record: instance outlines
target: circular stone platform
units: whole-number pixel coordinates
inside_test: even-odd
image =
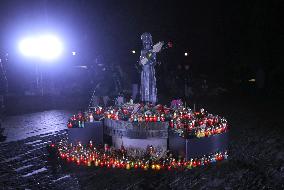
[[[121,144],[122,145],[127,148],[139,148],[144,149],[148,146],[159,147],[166,151],[167,149],[168,130],[169,124],[168,122],[133,122],[117,120],[105,119],[104,122],[104,134],[112,137],[112,142],[113,146],[117,148],[121,148]]]

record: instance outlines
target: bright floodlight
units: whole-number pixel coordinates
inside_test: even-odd
[[[134,50],[132,50],[132,53],[135,54],[137,52]]]
[[[76,54],[76,52],[73,51],[72,54],[74,57]]]
[[[21,52],[24,56],[33,57],[36,51],[36,40],[31,38],[25,38],[27,39],[23,39],[19,44],[19,48]]]
[[[19,48],[21,52],[24,56],[33,57],[37,57],[44,60],[52,60],[56,58],[61,54],[63,49],[62,44],[58,38],[54,36],[50,35],[41,35],[43,36],[31,37],[27,38],[23,40],[19,43]]]
[[[188,53],[186,52],[183,54],[186,56],[188,56]]]

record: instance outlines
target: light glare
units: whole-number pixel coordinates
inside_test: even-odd
[[[19,48],[22,54],[25,56],[31,57],[34,56],[34,55],[37,50],[36,45],[36,40],[31,38],[27,38],[23,40],[22,40],[19,45]]]
[[[50,35],[41,35],[43,36],[31,37],[22,40],[19,44],[19,48],[21,53],[25,56],[30,57],[36,57],[45,60],[51,60],[57,58],[62,52],[63,48],[62,44],[58,38],[54,36]]]

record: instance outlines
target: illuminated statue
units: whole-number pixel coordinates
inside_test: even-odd
[[[142,66],[141,79],[140,93],[141,95],[141,101],[154,104],[157,102],[157,92],[156,83],[155,72],[156,58],[156,53],[160,51],[163,45],[162,41],[153,46],[152,39],[152,37],[150,33],[144,33],[141,35],[141,39],[143,43],[143,48],[141,52],[140,61],[140,65]]]

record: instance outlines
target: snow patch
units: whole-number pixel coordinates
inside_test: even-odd
[[[35,170],[32,172],[25,175],[22,175],[22,177],[29,177],[29,176],[37,174],[43,172],[47,170],[44,166],[43,168],[36,170]]]

